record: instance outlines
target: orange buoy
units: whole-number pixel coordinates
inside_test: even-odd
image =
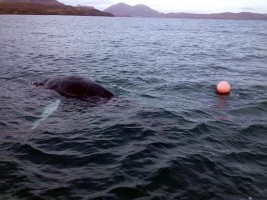
[[[225,81],[220,82],[217,86],[217,92],[220,94],[228,94],[230,91],[231,87],[229,83]]]

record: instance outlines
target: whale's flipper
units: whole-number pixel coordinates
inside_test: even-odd
[[[41,119],[36,120],[33,124],[31,128],[32,130],[36,128],[39,124],[45,120],[56,110],[57,110],[58,107],[60,103],[60,100],[56,100],[56,101],[52,103],[45,107],[45,108],[40,118]]]

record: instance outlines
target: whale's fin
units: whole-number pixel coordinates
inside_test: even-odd
[[[33,124],[31,128],[32,130],[36,128],[40,123],[44,121],[56,110],[57,110],[58,107],[60,103],[60,100],[55,100],[57,101],[53,102],[47,106],[45,108],[40,118],[41,119],[36,120]]]

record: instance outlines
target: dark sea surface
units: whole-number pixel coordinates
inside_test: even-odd
[[[183,200],[267,200],[267,21],[201,20],[179,19],[106,18],[96,17],[40,16],[14,16],[0,15],[0,199],[8,200],[35,199],[62,200],[113,199],[166,200],[170,199]],[[115,93],[116,97],[107,102],[89,102],[62,96],[53,91],[35,87],[32,83],[43,78],[57,75],[79,75],[97,82]],[[59,107],[36,127],[32,128],[34,123],[40,119],[45,108],[60,99]],[[218,95],[215,90],[217,83],[223,80],[229,81],[232,88],[230,95]]]

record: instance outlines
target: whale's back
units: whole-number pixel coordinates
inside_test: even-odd
[[[94,82],[89,79],[81,78],[83,77],[73,76],[69,76],[67,77],[55,77],[50,79],[45,82],[44,86],[48,89],[52,89],[58,92],[63,95],[71,97],[79,98],[83,98],[97,96],[97,97],[106,98],[110,99],[110,98],[114,97],[114,94],[97,83]]]

